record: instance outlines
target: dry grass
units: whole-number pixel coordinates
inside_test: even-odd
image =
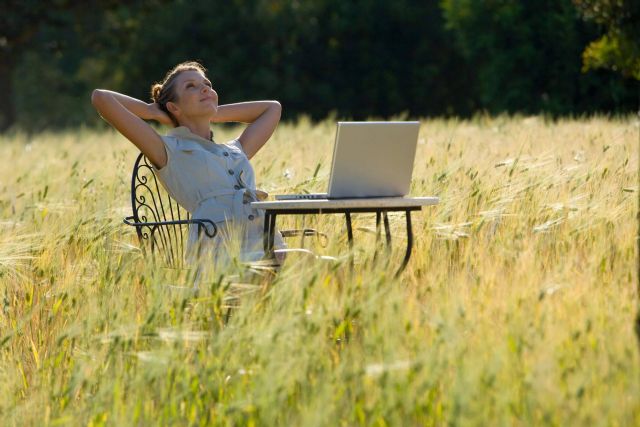
[[[637,306],[635,260],[639,126],[635,119],[594,118],[548,122],[540,118],[478,118],[472,121],[423,121],[411,194],[440,196],[442,203],[415,216],[416,247],[410,265],[398,280],[390,274],[400,261],[401,250],[372,262],[372,233],[358,231],[353,275],[343,260],[334,265],[293,258],[273,281],[230,285],[228,279],[239,272],[231,268],[206,279],[198,295],[167,290],[170,272],[142,258],[134,235],[120,221],[128,212],[128,179],[136,150],[115,133],[80,130],[63,134],[9,135],[0,138],[0,395],[0,425],[86,424],[133,425],[161,424],[372,425],[634,425],[640,423],[640,370],[633,321]],[[261,186],[270,192],[323,189],[327,179],[335,124],[326,121],[314,126],[305,121],[282,126],[253,162]],[[306,242],[315,251],[341,256],[346,251],[341,217],[305,218],[306,224],[328,231],[332,238],[327,249]],[[239,305],[227,325],[224,321],[225,305],[232,297]],[[392,217],[398,249],[402,244],[400,217]],[[372,216],[361,216],[355,225],[363,229],[373,226]],[[219,129],[219,140],[233,137],[238,129]],[[302,225],[299,220],[283,219],[283,227]]]

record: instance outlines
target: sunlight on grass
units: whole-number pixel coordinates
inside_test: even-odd
[[[637,425],[640,421],[640,371],[633,322],[637,305],[635,291],[635,217],[638,193],[638,122],[633,118],[592,118],[551,122],[538,118],[478,117],[473,120],[425,120],[421,127],[411,195],[438,195],[442,203],[414,215],[415,247],[411,262],[400,278],[394,278],[406,241],[403,216],[390,213],[394,250],[387,254],[381,246],[375,258],[375,215],[354,215],[355,247],[349,254],[343,217],[335,215],[278,218],[280,228],[314,227],[328,234],[327,243],[312,237],[290,239],[290,247],[304,247],[331,260],[293,253],[277,275],[247,271],[237,264],[206,273],[193,292],[194,272],[173,270],[145,256],[133,231],[120,222],[129,212],[129,178],[137,150],[115,133],[87,131],[0,136],[0,395],[0,425],[90,424],[95,425],[257,424],[272,425],[594,425]],[[302,121],[283,125],[253,161],[259,187],[271,193],[326,190],[335,130],[334,123]],[[215,129],[218,142],[234,138],[237,127]]]

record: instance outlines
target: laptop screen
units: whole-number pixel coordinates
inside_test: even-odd
[[[369,197],[396,197],[408,194],[410,186],[419,129],[419,122],[338,122],[328,194],[329,198]]]

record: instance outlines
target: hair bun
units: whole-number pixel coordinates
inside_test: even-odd
[[[158,102],[163,87],[160,83],[156,83],[151,86],[151,97],[152,101],[157,102]]]

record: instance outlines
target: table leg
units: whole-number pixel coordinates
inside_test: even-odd
[[[376,211],[376,238],[374,252],[373,262],[375,263],[377,256],[379,244],[380,236],[381,213],[380,211]]]
[[[350,250],[351,249],[353,249],[353,235],[351,218],[350,213],[348,210],[345,214],[346,223],[348,240]]]
[[[276,221],[276,215],[277,214],[273,213],[270,215],[269,234],[269,253],[271,257],[274,257],[274,245],[275,241]]]
[[[353,242],[353,235],[351,218],[350,213],[348,210],[346,213],[345,211],[345,216],[347,231],[348,240],[350,252],[351,252],[350,257],[350,267],[352,274],[354,271],[354,265]]]
[[[265,255],[266,257],[269,251],[269,230],[270,218],[270,214],[267,210],[265,213],[264,219],[263,236],[263,248]]]
[[[389,251],[391,250],[391,235],[389,222],[387,213],[385,210],[383,213],[385,232],[385,234],[388,252]]]
[[[406,216],[406,220],[407,242],[407,246],[405,256],[403,261],[399,269],[396,273],[396,277],[398,277],[406,267],[409,261],[412,252],[413,236],[411,220],[411,211],[408,210],[405,212]]]
[[[264,224],[263,231],[263,247],[266,258],[273,258],[274,256],[275,227],[276,214],[267,212],[265,212]]]

